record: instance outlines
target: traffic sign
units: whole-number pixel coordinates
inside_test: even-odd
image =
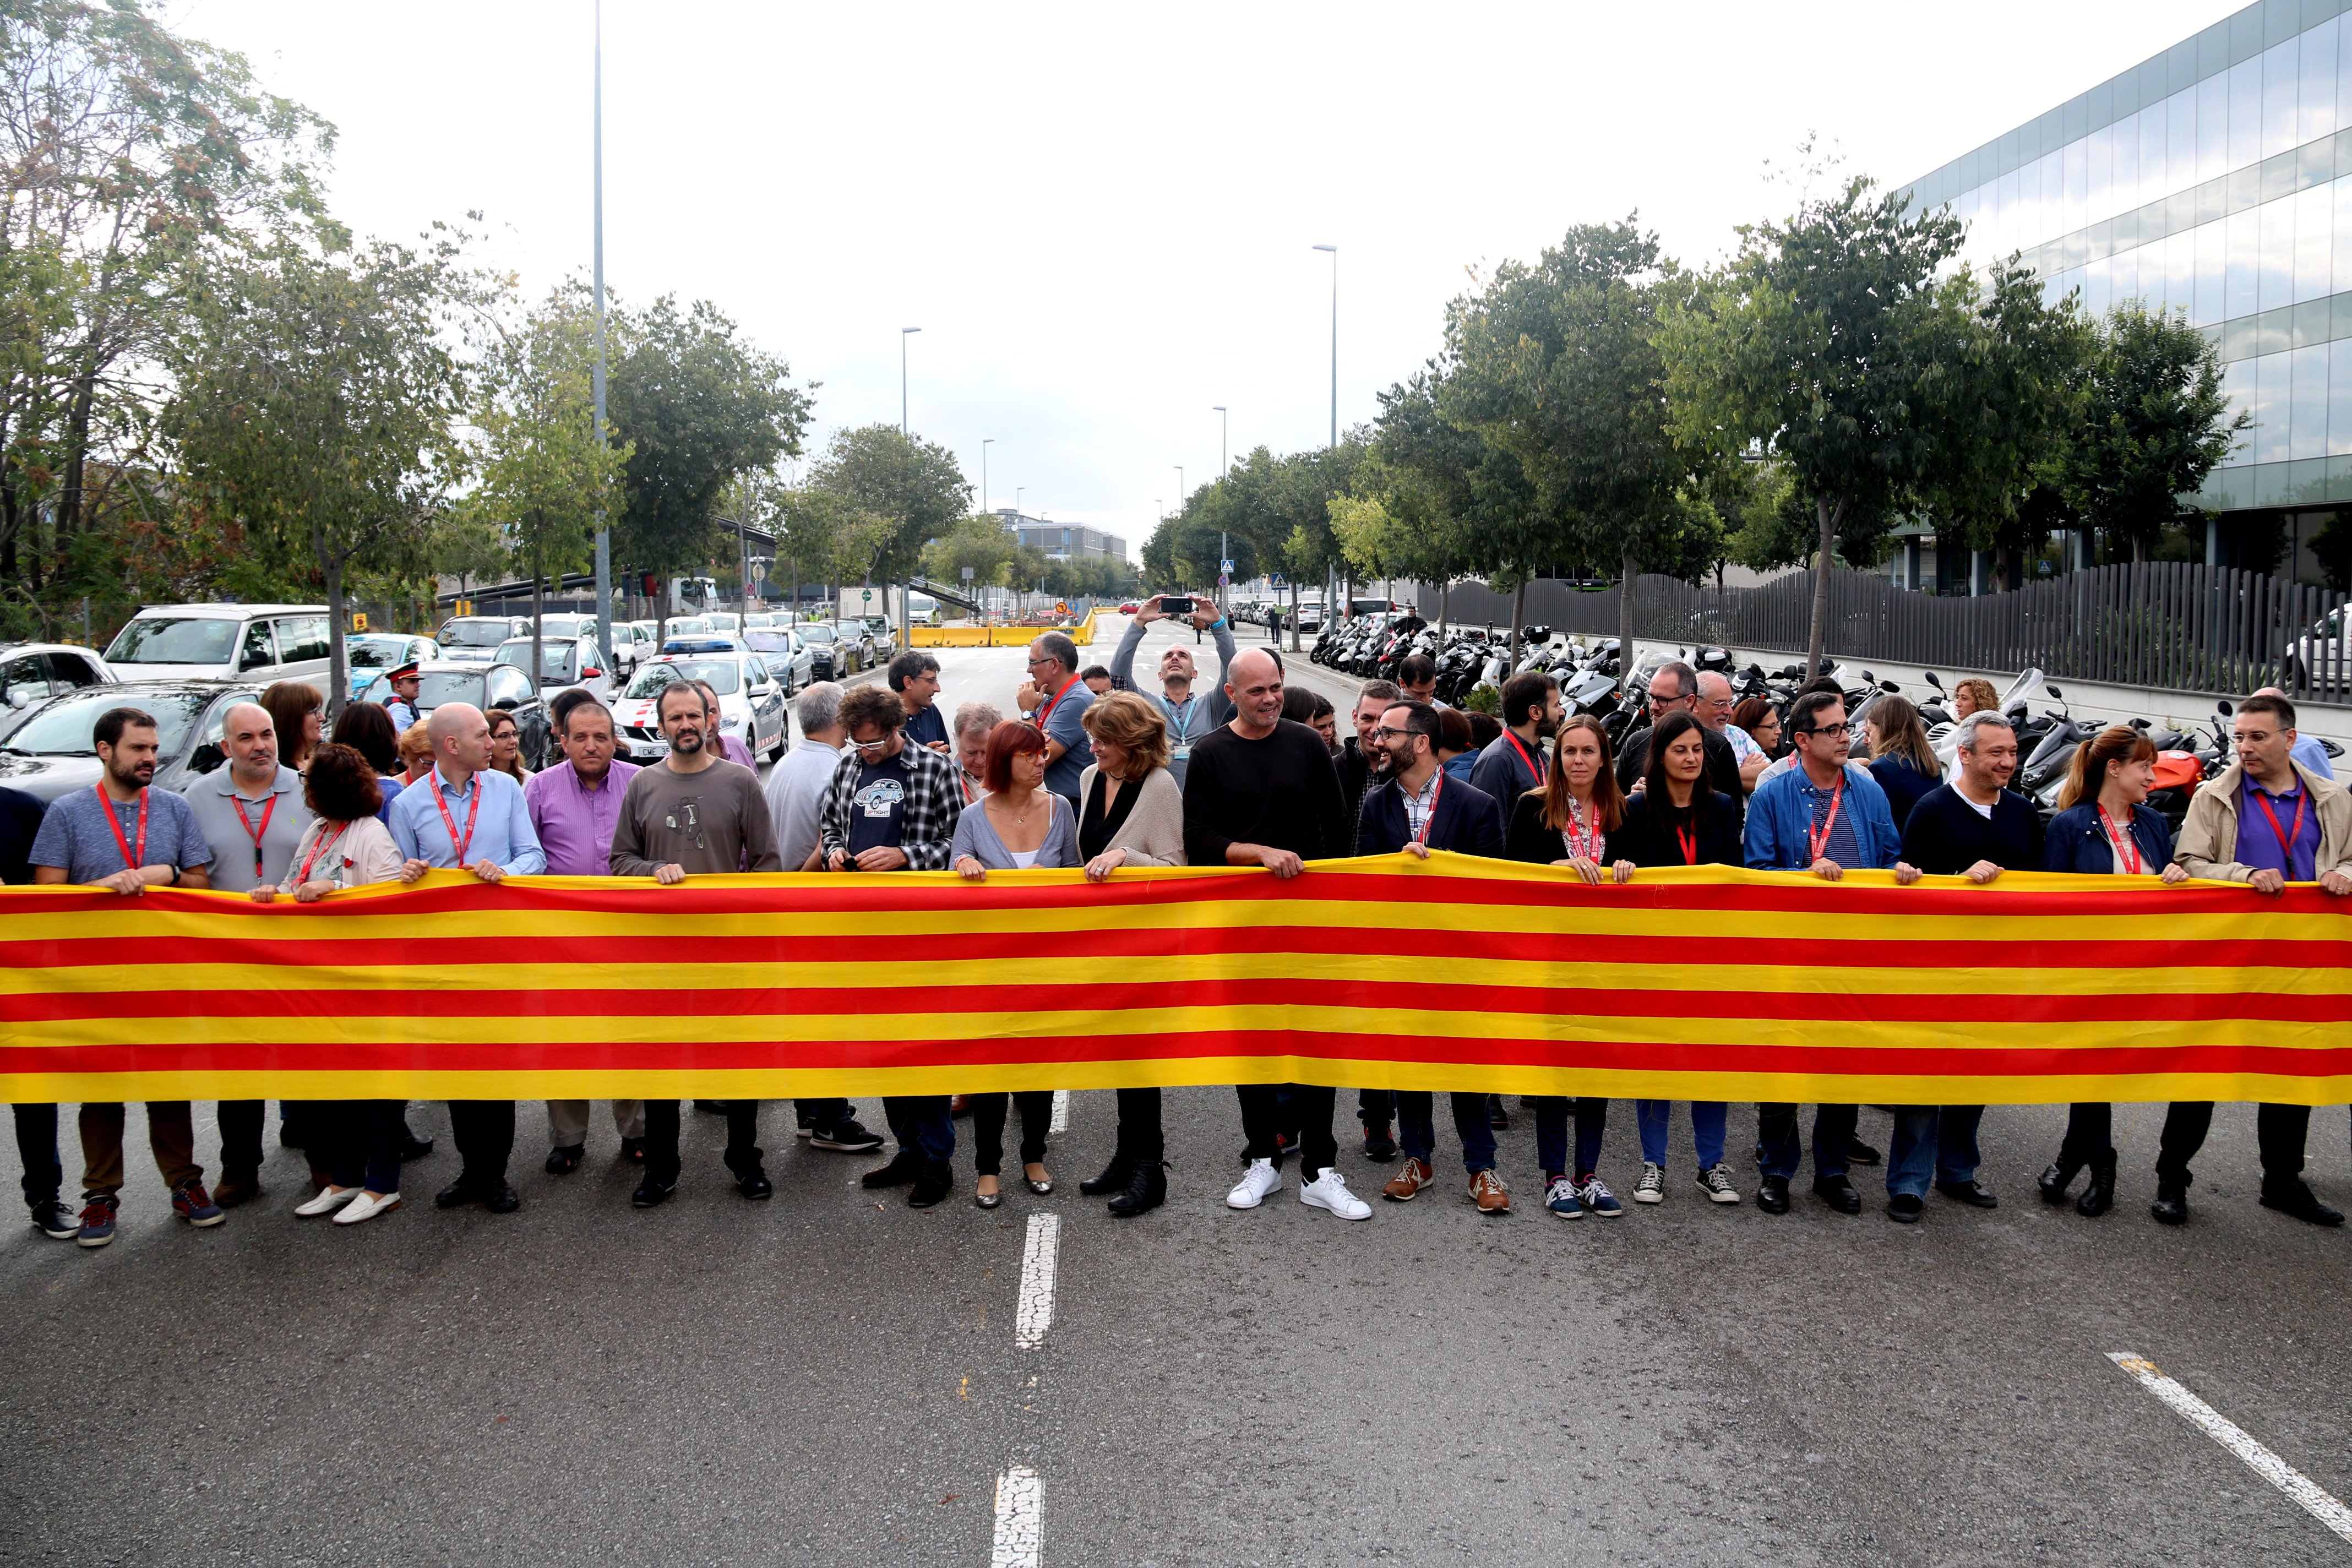
[[[364,612],[353,612],[351,616],[351,630],[355,633],[365,633],[368,629],[368,618]]]
[[[961,575],[962,581],[969,582],[974,578],[974,568],[968,565],[961,568]]]
[[[1070,612],[1066,601],[1056,601],[1055,612],[1057,615],[1067,616]]]
[[[863,602],[870,604],[873,598],[873,591],[869,588],[864,590],[863,595]]]
[[[1230,586],[1230,577],[1224,574],[1221,574],[1217,580],[1219,587]]]
[[[1285,579],[1282,574],[1274,574],[1271,578],[1271,586],[1279,589],[1286,585]]]
[[[1221,562],[1221,571],[1224,573],[1229,574],[1235,570],[1235,563],[1234,560],[1227,559]]]

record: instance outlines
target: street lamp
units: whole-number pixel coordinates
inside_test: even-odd
[[[1315,250],[1330,253],[1332,258],[1331,270],[1332,280],[1330,431],[1329,445],[1336,448],[1337,438],[1337,245],[1319,244],[1313,247]]]
[[[987,447],[992,445],[994,438],[986,438],[982,440],[983,495],[983,513],[988,512],[988,483],[987,477],[988,457]]]
[[[1229,426],[1229,414],[1225,405],[1213,405],[1213,410],[1221,414],[1221,480],[1229,475],[1228,447]]]
[[[608,444],[606,416],[606,308],[602,237],[601,7],[599,0],[595,9],[593,131],[593,283],[595,297],[595,358],[593,374],[593,418],[599,447]],[[593,540],[593,570],[596,598],[596,640],[600,649],[611,650],[611,579],[610,538],[605,514],[599,510]]]
[[[1022,514],[1022,498],[1026,487],[1016,487],[1016,505],[1015,511],[1017,520]]]
[[[901,329],[902,336],[902,436],[908,434],[908,367],[906,341],[908,337],[921,331],[920,327],[907,327]],[[1336,306],[1335,302],[1335,323],[1336,320]]]

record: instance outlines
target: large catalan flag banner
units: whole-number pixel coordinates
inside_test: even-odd
[[[0,893],[0,1098],[28,1102],[211,1098],[782,1097],[1271,1081],[1711,1100],[2012,1103],[2183,1099],[2337,1103],[2352,1100],[2352,903],[2306,885],[2272,900],[2238,886],[2012,873],[1988,889],[1945,878],[1898,889],[1886,873],[1853,873],[1842,884],[1717,868],[1642,872],[1632,884],[1587,887],[1562,870],[1442,855],[1321,862],[1288,882],[1254,869],[1123,871],[1097,886],[1070,872],[732,877],[661,888],[646,881],[538,877],[489,887],[458,873],[303,904],[167,889],[131,899],[65,888]]]

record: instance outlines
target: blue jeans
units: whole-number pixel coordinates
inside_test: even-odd
[[[1727,1105],[1724,1102],[1689,1102],[1697,1166],[1701,1172],[1723,1162],[1727,1135]],[[1665,1166],[1672,1101],[1658,1100],[1636,1100],[1635,1107],[1643,1159],[1649,1163]]]
[[[1886,1187],[1890,1196],[1903,1194],[1925,1197],[1937,1165],[1939,1144],[1938,1108],[1934,1106],[1901,1105],[1893,1108],[1894,1122],[1887,1156]]]
[[[950,1110],[950,1095],[920,1095],[917,1096],[885,1096],[883,1101],[886,1121],[902,1152],[911,1152],[932,1162],[946,1163],[953,1157],[955,1138]]]
[[[1605,1127],[1608,1101],[1600,1098],[1544,1096],[1535,1098],[1538,1162],[1547,1176],[1557,1173],[1580,1176],[1597,1169]],[[1576,1129],[1576,1161],[1573,1166],[1568,1164],[1567,1121],[1572,1104]]]
[[[1982,1105],[1942,1107],[1937,1121],[1936,1157],[1936,1176],[1938,1181],[1964,1183],[1973,1179],[1981,1162],[1978,1134],[1984,1110]]]
[[[1462,1146],[1465,1173],[1472,1174],[1496,1167],[1496,1142],[1490,1124],[1486,1095],[1483,1092],[1453,1091],[1450,1095],[1453,1118]],[[1429,1163],[1434,1149],[1433,1095],[1431,1091],[1398,1090],[1394,1094],[1400,1144],[1405,1156]]]
[[[1765,1102],[1759,1105],[1759,1142],[1763,1151],[1760,1173],[1787,1180],[1795,1177],[1801,1158],[1796,1103]],[[1813,1124],[1813,1163],[1817,1180],[1845,1176],[1850,1163],[1850,1150],[1858,1119],[1857,1105],[1819,1104]]]

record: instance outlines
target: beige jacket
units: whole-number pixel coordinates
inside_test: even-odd
[[[2174,859],[2193,876],[2202,879],[2249,881],[2254,868],[2235,860],[2243,775],[2242,765],[2234,764],[2200,787],[2192,798],[2175,848]],[[2321,834],[2314,865],[2315,877],[2338,868],[2352,874],[2352,796],[2341,786],[2315,775],[2291,762],[2317,814]]]
[[[1165,766],[1153,769],[1137,787],[1139,793],[1126,820],[1106,847],[1124,847],[1128,852],[1128,865],[1142,867],[1171,867],[1185,865],[1183,796],[1171,773]],[[1079,818],[1083,821],[1086,802],[1089,799],[1099,767],[1091,765],[1083,771],[1078,788]]]

